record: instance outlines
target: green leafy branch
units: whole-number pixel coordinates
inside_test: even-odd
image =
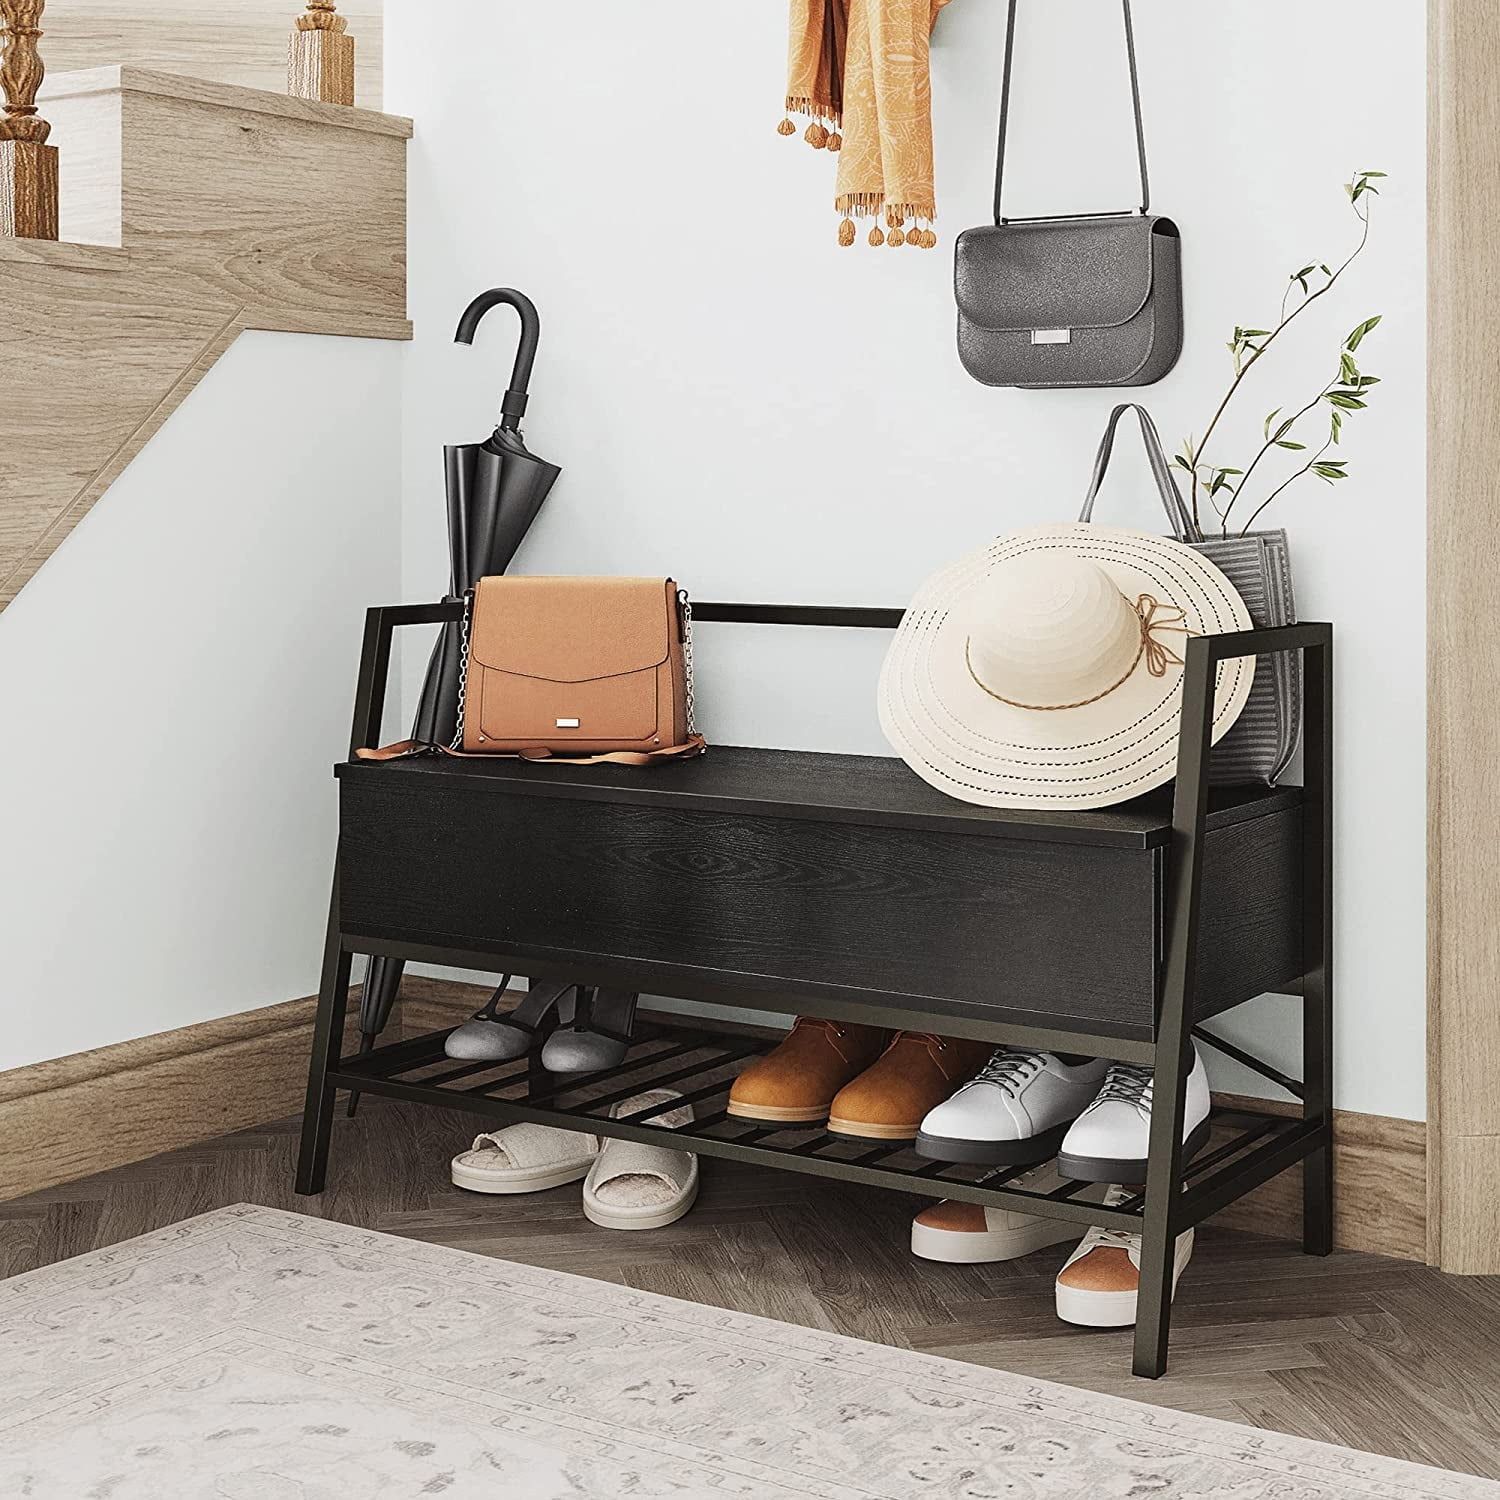
[[[1173,461],[1191,477],[1190,514],[1201,539],[1203,502],[1214,510],[1222,535],[1228,536],[1230,516],[1263,460],[1278,451],[1305,452],[1308,446],[1295,436],[1300,422],[1325,404],[1329,413],[1329,434],[1316,454],[1276,487],[1253,510],[1241,533],[1249,529],[1261,512],[1291,484],[1309,473],[1330,483],[1347,476],[1347,460],[1327,460],[1328,449],[1340,442],[1345,413],[1364,409],[1378,377],[1363,375],[1353,357],[1365,336],[1381,321],[1378,315],[1359,323],[1340,348],[1338,372],[1312,399],[1286,418],[1278,407],[1263,422],[1263,443],[1244,469],[1205,461],[1204,452],[1246,376],[1295,320],[1332,289],[1365,248],[1369,240],[1371,200],[1380,193],[1374,182],[1387,174],[1376,171],[1357,172],[1344,189],[1362,229],[1357,244],[1336,270],[1321,262],[1307,264],[1289,275],[1282,297],[1278,321],[1273,329],[1236,327],[1227,346],[1233,359],[1233,380],[1199,441],[1189,436]]]
[[[1313,400],[1277,428],[1277,433],[1260,452],[1265,453],[1270,446],[1296,451],[1306,451],[1306,444],[1289,440],[1286,436],[1300,419],[1322,404],[1326,404],[1329,424],[1327,437],[1315,453],[1271,491],[1250,514],[1242,531],[1249,531],[1266,507],[1294,482],[1310,474],[1332,484],[1348,477],[1347,460],[1326,458],[1331,447],[1340,444],[1345,412],[1366,409],[1372,386],[1379,384],[1379,377],[1361,372],[1353,356],[1362,340],[1382,319],[1376,316],[1365,320],[1351,332],[1341,349],[1337,374]],[[1277,412],[1267,419],[1267,431]]]

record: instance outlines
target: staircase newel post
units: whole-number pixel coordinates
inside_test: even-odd
[[[45,72],[37,46],[45,0],[0,0],[0,92],[5,100],[0,111],[0,236],[54,240],[58,239],[58,148],[47,144],[51,126],[38,116],[35,100]]]
[[[307,12],[297,19],[290,46],[288,91],[294,97],[353,106],[355,94],[354,61],[355,39],[347,33],[347,19],[336,14],[336,0],[307,0]]]

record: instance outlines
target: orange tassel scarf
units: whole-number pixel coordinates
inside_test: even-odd
[[[804,139],[815,148],[839,153],[835,207],[840,216],[839,243],[848,246],[856,241],[855,217],[875,217],[868,243],[931,248],[937,241],[930,225],[935,216],[929,51],[930,31],[947,0],[790,0],[789,71],[785,117],[778,129],[783,136],[797,133],[790,114],[810,116]]]

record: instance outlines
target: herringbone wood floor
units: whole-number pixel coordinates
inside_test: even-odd
[[[216,1207],[244,1201],[288,1208],[483,1254],[551,1268],[1405,1458],[1500,1479],[1500,1279],[1453,1279],[1408,1262],[1346,1253],[1315,1260],[1286,1244],[1222,1230],[1206,1230],[1178,1294],[1170,1375],[1155,1384],[1130,1377],[1128,1332],[1085,1332],[1060,1324],[1052,1312],[1051,1282],[1066,1245],[1008,1264],[953,1268],[914,1260],[907,1250],[908,1220],[920,1200],[778,1171],[709,1161],[697,1208],[677,1226],[627,1235],[595,1228],[581,1215],[576,1184],[531,1197],[487,1198],[461,1192],[448,1183],[447,1158],[476,1132],[474,1118],[367,1098],[354,1122],[338,1118],[328,1190],[318,1199],[298,1199],[290,1188],[298,1122],[283,1121],[0,1206],[0,1275],[11,1275],[152,1230]]]

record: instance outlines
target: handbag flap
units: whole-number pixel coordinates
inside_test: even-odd
[[[581,682],[642,671],[660,666],[668,658],[676,592],[672,579],[612,577],[495,577],[481,579],[476,588],[470,632],[470,659],[487,669],[558,682]]]
[[[956,243],[955,290],[959,313],[970,324],[996,332],[1115,327],[1128,322],[1140,312],[1151,293],[1153,277],[1153,235],[1159,223],[1167,233],[1175,232],[1169,221],[1142,214],[984,226],[963,232]]]

